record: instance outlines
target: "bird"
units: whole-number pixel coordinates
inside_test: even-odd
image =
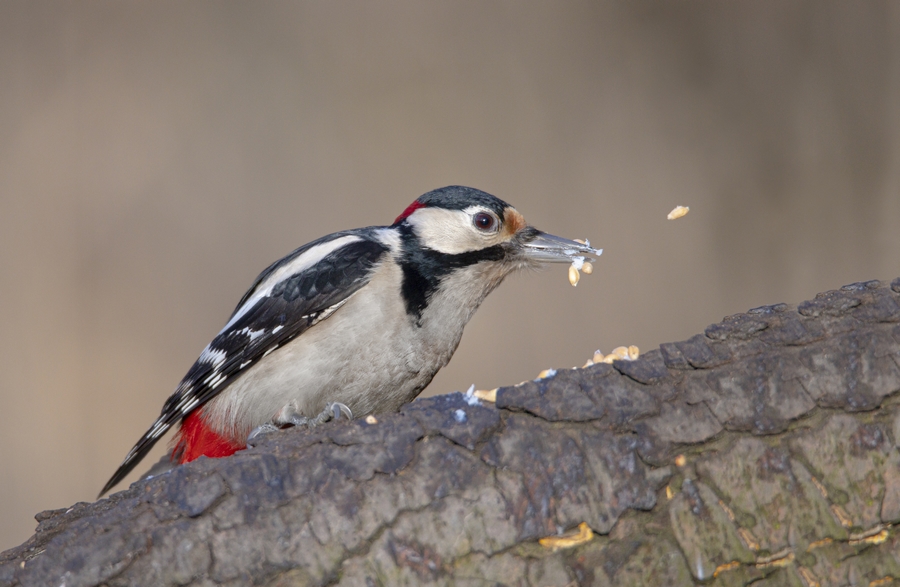
[[[248,437],[293,425],[316,425],[332,419],[395,411],[415,398],[449,361],[458,346],[465,326],[483,301],[511,272],[558,262],[567,263],[602,253],[588,244],[551,235],[529,225],[515,208],[491,194],[465,186],[448,186],[425,193],[410,204],[390,226],[376,226],[335,232],[302,246],[263,270],[240,300],[224,327],[213,338],[164,404],[159,417],[133,447],[100,493],[101,497],[129,474],[168,430],[181,422],[166,459],[173,464],[184,464],[202,456],[223,458],[247,447]]]

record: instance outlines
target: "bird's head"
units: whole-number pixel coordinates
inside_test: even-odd
[[[480,260],[500,261],[509,271],[518,268],[533,267],[548,263],[570,263],[576,258],[589,259],[603,252],[586,244],[545,233],[529,225],[515,208],[496,197],[476,189],[459,186],[449,186],[426,193],[413,202],[394,222],[394,227],[407,228],[417,239],[419,246],[439,254],[476,262]]]

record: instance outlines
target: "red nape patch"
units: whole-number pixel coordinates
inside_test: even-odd
[[[179,455],[179,464],[183,464],[204,456],[215,458],[229,456],[247,447],[244,443],[238,444],[217,434],[207,425],[202,417],[202,409],[196,409],[183,420],[175,441],[172,456]]]
[[[411,204],[395,219],[394,224],[396,225],[409,216],[417,210],[426,206],[417,200]]]

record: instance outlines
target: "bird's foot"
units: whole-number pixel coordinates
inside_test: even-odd
[[[329,402],[321,413],[313,418],[309,418],[300,413],[295,403],[291,402],[276,413],[271,422],[260,425],[251,432],[247,440],[247,446],[254,446],[256,441],[263,435],[286,428],[298,426],[305,426],[312,428],[331,420],[339,420],[342,415],[346,416],[347,420],[353,420],[352,411],[344,404],[337,402]]]
[[[329,421],[333,419],[338,421],[342,414],[349,420],[352,420],[352,412],[346,405],[336,402],[327,403],[325,408],[320,414],[313,418],[309,418],[300,413],[293,402],[283,407],[273,418],[272,423],[279,428],[284,428],[296,426],[307,426],[311,428]]]
[[[308,424],[308,426],[313,427],[331,420],[340,420],[341,416],[345,416],[348,421],[352,421],[353,415],[349,407],[342,403],[338,402],[329,402],[321,413]]]

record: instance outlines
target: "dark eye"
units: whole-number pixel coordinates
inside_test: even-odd
[[[492,230],[495,226],[496,221],[493,216],[484,212],[475,214],[473,218],[473,222],[476,228],[481,230],[486,231]]]

